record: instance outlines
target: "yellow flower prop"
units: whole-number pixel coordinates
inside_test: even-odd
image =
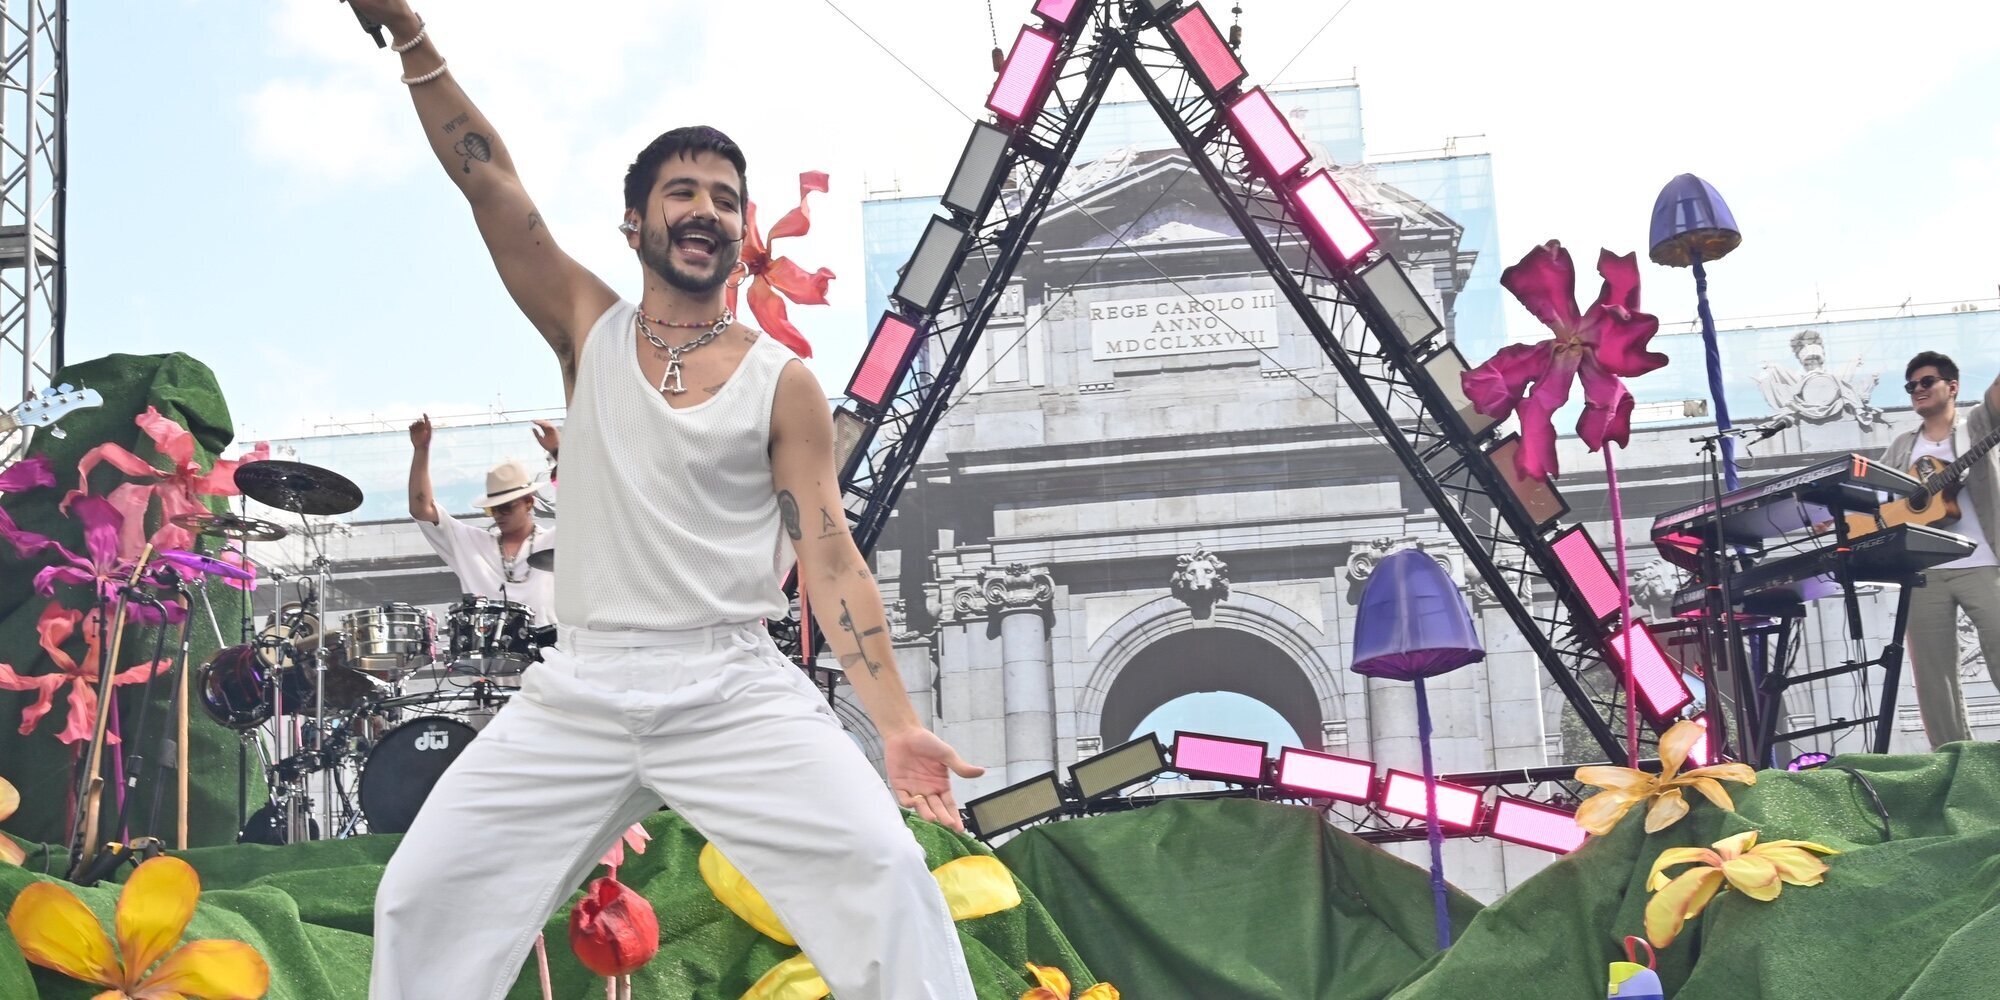
[[[1784,840],[1757,845],[1758,832],[1753,830],[1717,842],[1710,848],[1675,848],[1663,851],[1652,868],[1647,890],[1656,893],[1647,905],[1644,917],[1648,940],[1656,947],[1666,947],[1676,938],[1686,921],[1700,914],[1725,883],[1758,902],[1776,899],[1785,883],[1802,886],[1819,885],[1828,866],[1810,852],[1829,855],[1840,852],[1812,842]],[[1664,869],[1689,862],[1699,865],[1670,879]]]
[[[0,823],[10,818],[20,805],[20,796],[17,788],[4,778],[0,778]],[[25,852],[20,845],[8,837],[0,834],[0,862],[19,866],[25,859]]]
[[[256,1000],[268,990],[270,975],[265,961],[250,944],[228,940],[196,940],[174,949],[193,915],[200,891],[198,875],[185,861],[159,856],[139,865],[125,885],[116,907],[116,950],[93,912],[69,890],[54,882],[36,882],[21,890],[6,920],[23,954],[30,961],[77,979],[110,988],[93,1000]]]
[[[1683,720],[1670,727],[1658,744],[1663,771],[1657,776],[1632,768],[1603,765],[1580,767],[1574,775],[1577,781],[1605,789],[1582,803],[1576,815],[1577,824],[1594,835],[1607,835],[1635,804],[1652,800],[1644,828],[1649,834],[1673,825],[1690,810],[1681,788],[1692,787],[1722,809],[1733,810],[1733,802],[1720,781],[1755,784],[1755,771],[1746,764],[1732,763],[1695,768],[1684,772],[1680,770],[1692,748],[1707,732],[1695,721]]]
[[[975,855],[954,859],[933,870],[954,922],[974,919],[1017,907],[1022,901],[1010,872],[996,857]],[[786,945],[797,945],[764,898],[712,843],[704,845],[699,858],[699,869],[706,885],[724,906],[762,934]],[[777,964],[746,991],[741,1000],[821,1000],[831,992],[804,953]],[[1089,1000],[1116,1000],[1116,995],[1092,996]]]
[[[1058,968],[1041,966],[1029,962],[1026,967],[1040,985],[1022,994],[1021,1000],[1070,1000],[1071,983],[1066,975]],[[1075,1000],[1120,1000],[1120,994],[1116,987],[1108,983],[1099,982],[1080,995]]]

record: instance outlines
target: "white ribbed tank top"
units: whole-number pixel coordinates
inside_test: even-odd
[[[563,432],[561,526],[555,583],[556,617],[567,626],[594,629],[677,630],[784,616],[789,610],[780,585],[796,557],[780,523],[769,452],[772,407],[780,374],[795,355],[772,337],[760,336],[717,395],[684,409],[673,408],[641,372],[636,354],[636,305],[620,300],[598,319],[586,339]]]

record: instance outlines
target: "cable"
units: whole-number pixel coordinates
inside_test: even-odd
[[[1885,842],[1894,839],[1890,816],[1879,795],[1870,781],[1855,768],[1847,766],[1837,766],[1832,769],[1847,773],[1862,785],[1883,823],[1884,837]]]
[[[917,72],[831,0],[822,1],[852,25],[887,55],[962,116],[966,114],[951,99]]]
[[[1349,7],[1354,0],[1345,0],[1329,17],[1286,62],[1271,78],[1267,86],[1275,86],[1285,73],[1338,17]]]

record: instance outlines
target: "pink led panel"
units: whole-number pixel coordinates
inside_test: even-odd
[[[1188,775],[1251,783],[1260,782],[1263,778],[1267,746],[1263,742],[1216,737],[1177,731],[1173,751],[1173,770]]]
[[[1089,7],[1085,0],[1041,0],[1032,8],[1037,15],[1054,24],[1067,26],[1080,9]]]
[[[1211,91],[1222,91],[1244,77],[1245,71],[1203,8],[1197,4],[1189,8],[1170,22],[1170,29],[1194,62],[1196,70]]]
[[[1492,834],[1500,839],[1557,853],[1569,853],[1582,844],[1588,834],[1576,823],[1574,813],[1517,798],[1502,796],[1496,801],[1493,817]]]
[[[1425,786],[1421,775],[1390,769],[1383,783],[1380,800],[1382,808],[1386,811],[1418,819],[1427,819]],[[1480,792],[1470,787],[1439,781],[1437,785],[1437,802],[1439,822],[1442,826],[1462,830],[1470,830],[1476,826],[1480,802]]]
[[[1639,690],[1639,699],[1649,714],[1658,719],[1670,718],[1692,700],[1692,693],[1682,679],[1678,668],[1665,651],[1644,621],[1636,621],[1631,641],[1634,679]],[[1624,669],[1625,629],[1611,634],[1608,647],[1622,674]]]
[[[1309,751],[1286,746],[1280,751],[1276,784],[1287,789],[1348,801],[1363,802],[1370,800],[1373,794],[1374,767],[1371,762]]]
[[[1018,36],[985,105],[1006,120],[1019,121],[1029,116],[1035,108],[1042,93],[1042,85],[1056,55],[1058,44],[1057,37],[1040,29],[1024,26]]]
[[[848,396],[868,406],[879,409],[898,386],[919,329],[892,313],[883,316],[847,389]]]
[[[1618,611],[1621,600],[1618,582],[1607,563],[1581,525],[1557,535],[1551,544],[1565,570],[1584,597],[1593,615],[1601,620]]]
[[[1343,265],[1350,265],[1377,244],[1377,238],[1327,171],[1321,170],[1311,175],[1294,190],[1293,199],[1320,249]]]
[[[1249,151],[1252,157],[1274,180],[1288,176],[1306,163],[1309,155],[1287,120],[1262,88],[1253,88],[1228,107],[1227,113],[1233,130]]]

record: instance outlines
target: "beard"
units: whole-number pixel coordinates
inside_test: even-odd
[[[707,294],[722,286],[727,280],[740,257],[741,243],[729,239],[719,226],[702,222],[688,222],[674,227],[646,226],[642,229],[640,255],[645,266],[671,287],[692,294]],[[681,239],[695,232],[715,239],[713,259],[708,267],[698,271],[684,268],[675,257],[675,244]]]

